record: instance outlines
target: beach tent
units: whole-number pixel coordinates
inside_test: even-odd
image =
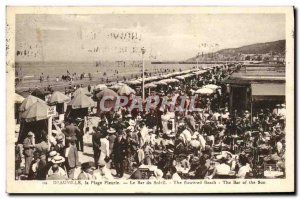
[[[134,90],[128,86],[127,85],[123,85],[118,91],[117,93],[120,95],[126,95],[135,94],[136,93],[135,90]]]
[[[52,126],[52,120],[49,124],[49,120],[48,112],[49,106],[45,103],[42,101],[37,101],[25,111],[22,113],[21,118],[20,130],[19,132],[18,143],[22,143],[23,141],[26,137],[29,131],[33,132],[35,135],[35,139],[36,143],[40,143],[42,140],[46,140],[48,126]]]
[[[41,99],[31,95],[30,95],[26,97],[23,101],[19,108],[19,110],[23,112],[24,111],[26,110],[32,105],[36,102],[39,101],[45,103],[46,103],[45,101],[41,100]]]

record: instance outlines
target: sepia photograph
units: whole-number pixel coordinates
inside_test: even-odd
[[[8,6],[6,31],[7,109],[7,193],[224,193],[294,192],[294,7],[18,7]]]

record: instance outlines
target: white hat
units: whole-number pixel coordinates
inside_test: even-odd
[[[56,130],[52,130],[52,134],[53,134],[57,135],[58,133],[58,131]]]
[[[63,163],[65,160],[65,158],[59,155],[56,156],[50,161],[55,164]]]
[[[49,154],[48,161],[51,161],[55,156],[59,156],[60,154],[55,151],[51,151]]]
[[[110,128],[106,131],[111,134],[112,134],[116,132],[116,130],[112,128]]]

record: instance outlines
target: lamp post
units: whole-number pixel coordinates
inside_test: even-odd
[[[146,51],[144,47],[141,48],[142,56],[142,99],[144,103],[145,97],[145,92],[144,83],[145,85],[144,78],[144,69],[145,71],[144,64],[144,55]]]

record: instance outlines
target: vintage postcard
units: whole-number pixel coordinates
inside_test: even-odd
[[[295,192],[294,119],[294,7],[288,7],[52,7],[19,7],[7,6],[6,30],[7,109],[7,158],[7,193],[95,193],[99,194],[146,193],[290,193]]]

